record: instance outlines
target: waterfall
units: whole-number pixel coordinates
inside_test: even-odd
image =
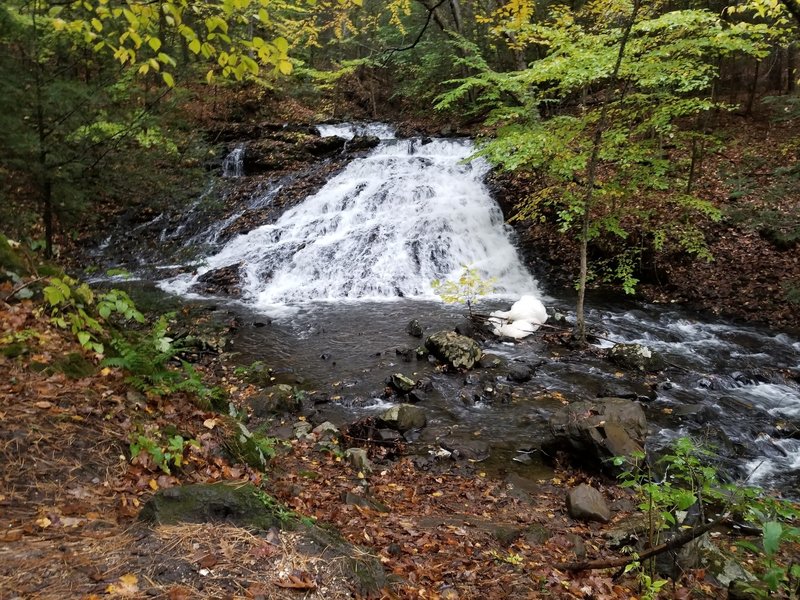
[[[238,178],[244,175],[243,165],[245,150],[244,145],[239,145],[230,152],[223,161],[222,170],[223,177],[228,178]]]
[[[394,140],[390,129],[367,126],[319,127],[325,135],[379,134],[385,140],[366,157],[354,160],[319,191],[287,211],[273,224],[265,225],[230,240],[217,254],[209,257],[195,276],[173,281],[164,287],[177,292],[189,291],[197,277],[208,271],[242,262],[244,300],[258,307],[318,300],[386,300],[400,297],[435,298],[430,281],[458,276],[465,264],[478,269],[484,278],[495,278],[496,294],[506,296],[538,293],[536,282],[521,263],[512,241],[512,233],[483,181],[490,167],[482,160],[465,161],[475,149],[469,140]]]

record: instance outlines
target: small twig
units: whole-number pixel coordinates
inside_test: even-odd
[[[7,303],[11,298],[22,290],[31,285],[47,278],[46,276],[41,276],[34,279],[17,286],[3,299]]]

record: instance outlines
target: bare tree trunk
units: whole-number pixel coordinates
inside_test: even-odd
[[[583,211],[580,244],[580,266],[578,286],[578,297],[576,309],[576,321],[575,336],[580,343],[586,344],[585,302],[586,284],[588,272],[588,237],[591,220],[591,210],[593,206],[594,188],[596,178],[603,133],[607,125],[610,99],[603,103],[593,138],[591,155],[588,165],[586,187],[583,205]],[[609,87],[613,94],[618,81],[620,68],[631,32],[641,6],[641,0],[634,0],[632,12],[623,32],[615,65],[611,77]]]
[[[788,46],[787,53],[787,92],[790,93],[794,92],[796,86],[798,74],[796,66],[796,56],[797,48],[796,44],[793,43]]]
[[[754,73],[753,77],[749,91],[747,103],[745,111],[746,115],[751,115],[754,104],[757,91],[759,75],[760,61],[756,60]]]

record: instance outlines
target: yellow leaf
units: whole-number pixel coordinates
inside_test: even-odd
[[[280,60],[277,66],[278,70],[284,75],[288,75],[292,73],[293,67],[292,63],[288,60]]]
[[[157,491],[159,487],[159,486],[156,480],[155,479],[151,479],[149,482],[149,486],[153,491]]]
[[[40,528],[44,529],[48,527],[52,524],[52,522],[49,518],[45,517],[36,520],[35,522]]]
[[[205,427],[211,430],[217,425],[217,420],[212,418],[213,419],[206,419],[203,423],[204,427]]]
[[[137,575],[131,574],[127,574],[122,576],[121,576],[118,582],[107,586],[106,591],[108,594],[131,597],[139,594]]]
[[[106,377],[111,373],[111,368],[107,367],[104,367],[100,372],[101,376]]]

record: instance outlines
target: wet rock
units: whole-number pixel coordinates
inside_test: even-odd
[[[371,472],[373,469],[372,463],[368,458],[366,450],[361,448],[350,448],[345,451],[345,456],[349,463],[357,470],[365,472]]]
[[[183,523],[229,522],[242,527],[253,527],[264,530],[286,525],[283,515],[287,513],[277,501],[265,502],[265,498],[269,499],[263,492],[251,484],[243,484],[238,481],[234,484],[219,483],[211,484],[198,484],[178,486],[160,490],[143,506],[138,518],[153,524],[168,525]]]
[[[660,355],[641,344],[615,344],[608,352],[608,356],[610,360],[623,369],[644,372],[658,371],[665,368],[666,364],[664,360]]]
[[[449,452],[452,459],[457,460],[467,460],[479,462],[489,458],[491,451],[491,444],[482,440],[470,440],[450,439],[446,438],[439,441],[440,446]]]
[[[378,439],[382,442],[393,443],[403,442],[403,436],[398,432],[394,430],[390,429],[379,429],[377,432]]]
[[[423,337],[424,331],[421,325],[418,320],[414,319],[407,324],[406,328],[406,332],[410,335],[414,337],[421,338]]]
[[[611,517],[611,512],[602,494],[594,488],[586,484],[582,484],[568,491],[566,502],[569,513],[573,519],[587,521],[596,521],[607,523]]]
[[[454,332],[446,331],[440,331],[430,336],[426,341],[426,348],[438,359],[455,368],[471,369],[482,356],[482,351],[476,342],[472,339]]]
[[[416,406],[409,404],[402,404],[392,407],[382,414],[380,419],[385,426],[396,430],[401,433],[405,433],[412,430],[424,428],[427,423],[427,418],[424,410]]]
[[[457,334],[468,337],[474,337],[476,333],[475,327],[474,323],[470,320],[464,320],[457,324],[454,330]]]
[[[564,446],[580,459],[603,464],[610,466],[609,459],[618,456],[630,456],[633,452],[642,452],[647,433],[647,423],[643,410],[637,402],[619,398],[608,398],[591,401],[575,402],[561,408],[550,417],[549,425],[557,445]]]
[[[345,147],[347,140],[338,136],[325,136],[327,137],[311,138],[305,141],[303,148],[306,152],[315,157],[319,157],[332,154],[340,151]]]
[[[434,387],[432,381],[427,378],[422,378],[417,383],[417,388],[423,391],[429,393],[434,391]]]
[[[368,135],[356,135],[346,145],[347,152],[348,151],[356,152],[371,149],[379,145],[381,139],[376,136]]]
[[[415,349],[411,348],[397,348],[395,351],[396,354],[400,359],[403,362],[409,363],[416,359],[416,353]]]
[[[428,399],[427,393],[419,389],[413,389],[408,394],[408,400],[413,403],[425,403]]]
[[[193,291],[205,294],[220,294],[232,297],[240,297],[242,292],[241,268],[244,264],[240,262],[231,265],[208,271],[199,276],[196,283],[192,288]]]
[[[293,413],[300,409],[302,404],[295,394],[292,386],[285,384],[279,384],[270,387],[260,393],[255,395],[248,399],[248,404],[251,409],[254,416],[260,418],[265,418],[275,414],[284,413]]]
[[[624,382],[605,382],[597,396],[603,398],[614,397],[645,402],[654,401],[657,397],[657,393],[649,386],[643,383],[634,381]]]
[[[514,382],[519,383],[530,381],[533,375],[533,370],[530,366],[521,364],[515,364],[510,367],[507,375],[508,379]]]
[[[400,373],[394,373],[387,380],[387,384],[388,384],[399,393],[404,394],[410,392],[416,385],[415,381]]]
[[[504,359],[495,355],[491,354],[484,354],[479,361],[478,364],[479,367],[485,369],[494,369],[501,368],[505,363]]]

